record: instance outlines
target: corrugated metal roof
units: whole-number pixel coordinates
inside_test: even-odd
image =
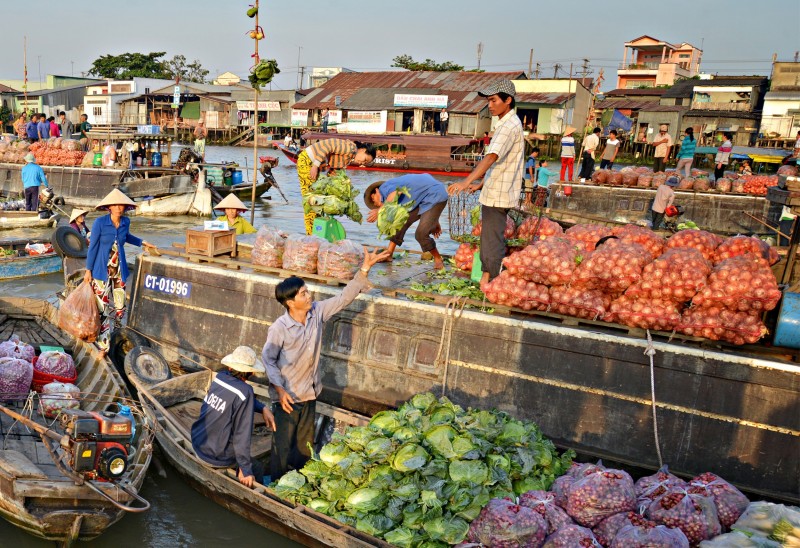
[[[689,108],[688,106],[673,105],[669,105],[653,104],[652,103],[640,109],[640,112],[688,112]]]
[[[94,82],[90,83],[86,83],[67,86],[55,88],[49,88],[33,91],[28,91],[27,94],[28,97],[32,97],[43,96],[51,94],[65,91],[69,91],[98,85],[98,83],[104,83],[102,82]],[[18,95],[23,95],[24,93],[20,91]]]
[[[605,93],[606,97],[631,96],[662,96],[667,91],[666,88],[654,88],[634,89],[618,88]]]
[[[659,104],[655,101],[649,100],[639,100],[623,98],[612,98],[596,103],[595,108],[600,110],[611,109],[639,110]]]
[[[296,108],[310,109],[335,108],[335,97],[340,97],[342,104],[362,89],[403,89],[418,93],[424,90],[454,97],[456,92],[474,92],[491,82],[503,78],[511,80],[526,78],[523,71],[508,72],[455,72],[407,71],[397,71],[339,73],[320,87],[308,94],[305,99],[296,104]],[[475,112],[474,108],[462,110],[451,104],[450,109],[455,112]]]
[[[223,85],[203,84],[191,82],[181,82],[180,84],[182,93],[206,94],[229,95],[233,90],[253,89],[248,86],[235,84],[229,85]],[[172,95],[175,83],[167,86],[151,91],[151,95]]]
[[[18,91],[8,86],[1,84],[0,85],[0,93],[14,93]]]
[[[559,105],[565,103],[575,95],[574,93],[533,93],[527,92],[525,93],[518,93],[516,96],[516,103],[530,103],[552,105]]]
[[[795,91],[771,91],[765,94],[765,100],[784,100],[795,101],[800,100],[800,90]]]
[[[684,116],[729,119],[744,119],[757,120],[761,118],[761,114],[752,112],[724,111],[700,110],[694,109],[686,112]]]
[[[709,87],[730,86],[755,86],[757,87],[766,86],[768,79],[763,76],[738,76],[734,77],[721,77],[708,80],[699,80],[691,79],[681,81],[675,84],[664,93],[662,97],[667,98],[680,98],[691,97],[695,86]]]

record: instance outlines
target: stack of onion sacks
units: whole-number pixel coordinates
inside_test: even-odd
[[[712,269],[710,262],[705,259],[700,251],[695,248],[671,248],[654,261],[645,266],[640,281],[628,288],[626,296],[639,299],[658,299],[682,303],[690,301],[705,284],[708,276]]]
[[[677,248],[692,247],[700,251],[705,259],[709,260],[713,259],[714,252],[721,242],[720,238],[714,234],[703,230],[692,229],[680,231],[670,237],[667,241],[666,248]]]
[[[586,251],[593,251],[598,241],[604,237],[612,235],[612,230],[605,226],[590,224],[577,224],[567,229],[564,234],[567,238],[581,244]]]
[[[712,261],[717,265],[724,260],[733,257],[743,255],[750,254],[761,259],[769,266],[776,263],[779,259],[777,252],[768,244],[759,238],[739,235],[725,239],[715,250]]]
[[[511,276],[534,282],[551,286],[564,285],[569,283],[580,257],[578,248],[569,240],[564,238],[550,238],[545,240],[540,240],[503,259],[503,264]]]
[[[512,276],[508,271],[504,271],[485,286],[484,293],[488,301],[496,304],[521,308],[525,310],[547,310],[549,306],[549,294],[547,286]]]
[[[622,242],[631,242],[641,244],[650,254],[653,260],[663,253],[665,246],[665,239],[652,230],[646,227],[630,224],[628,224],[621,227],[617,227],[612,230],[613,235],[617,236]]]
[[[535,240],[544,240],[549,238],[563,235],[564,231],[560,225],[546,217],[542,217],[530,216],[522,222],[517,230],[517,238],[532,242]]]
[[[650,252],[638,243],[626,242],[618,240],[609,240],[586,259],[584,259],[576,270],[573,283],[575,287],[590,289],[596,289],[614,296],[619,296],[629,287],[640,280],[644,266],[652,260]]]

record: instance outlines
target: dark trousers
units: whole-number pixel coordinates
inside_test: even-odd
[[[651,209],[652,229],[654,230],[658,229],[662,223],[665,217],[665,213],[659,213]]]
[[[508,209],[504,208],[499,208],[482,205],[481,210],[481,223],[480,258],[482,265],[482,271],[489,273],[491,280],[499,275],[502,260],[505,255],[506,247],[504,234],[506,226],[506,220]]]
[[[276,481],[292,468],[298,470],[304,466],[311,456],[309,444],[313,446],[314,440],[315,418],[315,400],[292,404],[293,411],[288,415],[279,404],[273,404],[273,411],[277,429],[273,436],[273,443],[271,455],[271,472],[272,480]]]
[[[24,194],[26,207],[26,211],[38,211],[39,201],[39,186],[32,186],[24,189]]]
[[[420,216],[418,207],[409,212],[409,218],[406,224],[389,240],[398,246],[402,246],[405,234],[412,224],[418,221],[420,222],[415,231],[415,238],[419,244],[423,252],[429,252],[436,249],[436,243],[432,236],[433,232],[439,227],[439,219],[442,212],[448,201],[444,201],[436,204]]]
[[[715,169],[714,173],[715,181],[719,180],[719,179],[724,177],[724,173],[727,166],[728,165],[722,165],[722,167],[716,167],[716,163],[715,165]]]
[[[449,120],[445,120],[447,121],[440,121],[440,134],[443,136],[447,134]]]
[[[584,151],[582,155],[582,161],[581,168],[580,172],[578,176],[580,178],[590,179],[594,170],[595,162],[593,156],[589,153]]]
[[[655,172],[664,172],[666,167],[666,158],[664,157],[655,157],[654,159],[653,170]]]
[[[600,169],[610,169],[613,167],[613,163],[611,160],[603,159],[602,158],[600,166]]]

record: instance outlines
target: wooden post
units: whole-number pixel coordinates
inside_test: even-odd
[[[258,134],[258,108],[259,90],[257,86],[254,86],[254,99],[253,144],[253,172],[251,198],[250,224],[254,224],[255,209],[256,191],[258,172],[258,144],[257,140]],[[256,65],[260,62],[259,53],[259,40],[257,36],[254,39],[254,61]],[[254,7],[256,8],[255,23],[255,30],[257,31],[259,27],[259,0],[255,0]]]

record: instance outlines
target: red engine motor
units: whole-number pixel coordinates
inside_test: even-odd
[[[60,416],[60,422],[69,438],[70,467],[88,479],[98,479],[113,481],[120,479],[125,473],[128,467],[128,458],[133,431],[133,424],[131,418],[107,410],[102,412],[90,412],[79,410],[63,410]]]

